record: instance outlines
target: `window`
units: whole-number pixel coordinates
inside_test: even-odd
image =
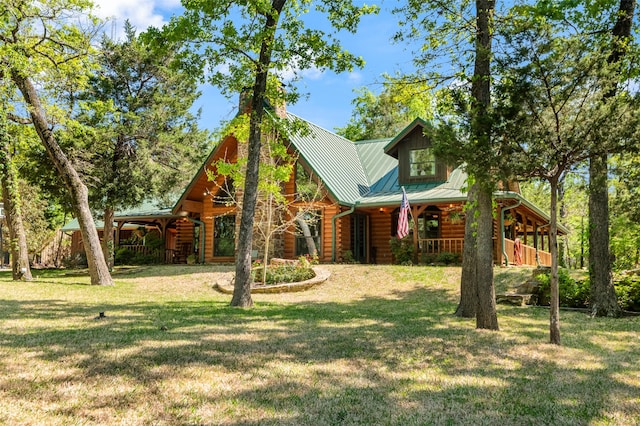
[[[225,215],[225,216],[214,217],[214,246],[213,248],[214,256],[234,256],[235,250],[235,229],[236,215]]]
[[[316,200],[320,198],[319,189],[317,182],[313,180],[311,175],[300,163],[296,163],[295,170],[295,183],[296,199],[300,201],[309,202]]]
[[[321,240],[321,211],[306,211],[298,214],[296,221],[295,246],[295,254],[296,256],[320,254]]]
[[[410,177],[432,177],[436,175],[436,165],[435,156],[431,148],[425,148],[421,149],[413,149],[409,151],[409,171]]]

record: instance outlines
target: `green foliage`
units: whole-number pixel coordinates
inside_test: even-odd
[[[613,190],[610,195],[610,248],[614,259],[613,268],[617,270],[624,270],[637,268],[640,263],[640,208],[637,201],[640,196],[640,156],[636,153],[630,153],[623,156],[615,156],[612,160],[613,166],[611,172]]]
[[[355,260],[353,256],[353,252],[350,250],[345,250],[342,254],[342,259],[344,263],[350,264],[355,263]]]
[[[590,284],[589,280],[577,280],[572,278],[567,269],[559,269],[559,286],[560,306],[574,308],[588,308],[590,301]],[[625,275],[624,277],[614,280],[615,290],[618,303],[622,309],[630,311],[640,312],[640,278],[636,275]],[[539,303],[548,305],[550,294],[549,286],[550,282],[550,278],[549,274],[537,275],[537,279],[540,283],[538,290]]]
[[[396,135],[416,118],[429,119],[434,117],[432,97],[429,86],[423,80],[413,80],[410,76],[394,77],[385,74],[382,91],[377,95],[366,87],[358,89],[356,98],[352,102],[354,109],[349,122],[345,127],[336,129],[337,133],[354,141],[392,137]]]
[[[558,284],[559,290],[560,306],[575,308],[586,308],[589,306],[590,288],[589,280],[574,280],[566,269],[559,269],[558,274],[559,280]],[[537,276],[538,281],[541,283],[538,292],[539,300],[543,303],[548,303],[550,295],[550,274],[542,274]]]
[[[378,12],[378,6],[358,5],[346,0],[331,0],[323,2],[313,2],[309,0],[283,1],[281,10],[276,9],[278,2],[252,0],[244,2],[184,2],[185,10],[182,16],[174,17],[162,31],[151,29],[146,36],[160,44],[170,41],[187,42],[181,56],[182,65],[191,75],[200,76],[221,89],[223,93],[234,97],[248,87],[253,87],[256,75],[265,66],[278,81],[287,81],[288,85],[286,94],[273,86],[262,95],[276,105],[279,99],[286,99],[286,103],[295,103],[299,95],[291,83],[302,77],[302,71],[314,67],[321,71],[329,69],[340,72],[363,66],[363,59],[343,49],[338,39],[327,30],[326,21],[332,30],[354,32],[362,16]],[[327,20],[316,19],[322,28],[311,28],[307,26],[311,21],[304,19],[312,13],[319,13],[326,16]],[[269,55],[269,64],[261,63],[260,51]]]
[[[164,249],[157,249],[151,250],[147,253],[138,253],[126,247],[121,247],[115,250],[115,263],[118,265],[135,265],[158,264],[163,263],[163,259]]]
[[[411,265],[413,260],[414,250],[413,242],[410,238],[406,238],[400,239],[396,237],[390,238],[390,246],[394,261],[395,264],[407,265]]]
[[[636,275],[628,275],[619,280],[615,281],[615,290],[618,303],[622,309],[630,311],[640,312],[640,278]]]
[[[461,259],[460,258],[460,254],[456,253],[446,252],[440,252],[436,257],[436,262],[448,265],[455,263],[459,263]]]
[[[134,263],[132,261],[136,254],[135,252],[125,247],[120,247],[115,250],[115,263],[119,265],[129,265]]]
[[[118,209],[136,206],[145,200],[158,198],[186,185],[198,166],[210,145],[208,133],[197,128],[197,118],[189,111],[199,95],[196,79],[176,66],[178,46],[169,42],[160,47],[145,44],[129,23],[125,22],[125,39],[117,42],[103,36],[97,60],[100,67],[90,78],[88,88],[80,93],[78,125],[70,129],[66,144],[78,147],[75,155],[84,160],[82,172],[92,178],[91,199],[93,208],[100,209],[107,207]]]
[[[269,265],[266,269],[266,280],[263,284],[270,285],[299,282],[313,278],[316,274],[309,265],[305,266],[293,264],[288,264],[284,265]],[[252,270],[253,280],[262,282],[263,271],[261,266]]]
[[[152,250],[160,250],[160,249],[164,250],[165,246],[165,242],[158,232],[148,232],[145,236],[144,242],[145,246]]]
[[[87,264],[86,253],[82,252],[64,258],[62,262],[63,266],[68,269],[73,269],[86,268]]]

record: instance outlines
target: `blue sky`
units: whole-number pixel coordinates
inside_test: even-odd
[[[411,55],[404,45],[392,44],[391,38],[395,31],[397,18],[388,11],[396,2],[370,2],[380,4],[381,10],[379,15],[365,17],[361,23],[358,33],[354,35],[348,33],[340,34],[340,39],[347,50],[364,58],[366,64],[364,68],[337,75],[331,72],[307,71],[303,79],[297,83],[301,93],[306,94],[297,104],[288,106],[288,110],[325,128],[332,130],[337,127],[342,127],[348,122],[352,109],[352,101],[355,96],[354,89],[365,86],[376,92],[380,89],[379,82],[384,73],[392,74],[398,71],[412,71]],[[106,30],[112,32],[116,35],[121,33],[124,20],[128,19],[139,31],[151,26],[158,27],[167,22],[172,15],[180,13],[180,0],[94,0],[97,7],[96,12],[99,17],[112,19],[112,23],[107,24]],[[224,120],[231,118],[236,113],[237,99],[225,99],[214,86],[206,85],[201,88],[203,93],[198,104],[202,109],[201,125],[213,130]]]

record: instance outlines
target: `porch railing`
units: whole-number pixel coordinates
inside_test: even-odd
[[[532,266],[538,266],[538,261],[536,258],[536,249],[532,246],[521,244],[522,262],[523,265]],[[515,252],[514,250],[515,244],[514,240],[505,238],[505,250],[510,264],[515,266]],[[538,250],[537,254],[539,259],[540,265],[545,266],[551,266],[551,255],[549,252]],[[499,257],[503,257],[501,253]]]
[[[464,238],[438,238],[436,239],[419,239],[419,253],[422,255],[436,255],[447,252],[459,254],[463,254]],[[522,244],[522,265],[533,266],[537,266],[536,251],[535,247]],[[515,264],[514,247],[514,241],[509,239],[505,239],[505,251],[508,257],[510,264]],[[540,265],[547,266],[551,266],[551,256],[549,252],[538,250],[538,256]],[[502,259],[502,252],[495,253],[494,260],[500,264],[499,260]],[[494,249],[495,250],[497,246],[497,240]]]
[[[441,238],[437,239],[419,239],[419,249],[421,253],[426,255],[439,254],[445,252],[462,254],[463,250],[464,238],[458,238],[444,239]]]

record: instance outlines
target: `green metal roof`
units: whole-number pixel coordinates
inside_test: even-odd
[[[463,190],[467,177],[466,173],[460,168],[456,168],[450,175],[449,179],[445,182],[435,182],[415,184],[408,184],[404,186],[410,204],[418,204],[442,202],[463,201],[467,199],[466,194]],[[400,205],[402,194],[402,187],[398,181],[398,168],[396,159],[396,166],[371,187],[371,191],[359,200],[359,205],[366,207],[374,207],[386,205]]]
[[[308,132],[291,136],[289,141],[299,154],[301,159],[322,182],[325,187],[337,202],[344,206],[376,207],[401,205],[402,188],[398,180],[398,160],[391,155],[397,150],[397,144],[409,132],[419,126],[429,125],[423,120],[416,119],[394,138],[353,142],[291,113],[287,113],[289,120],[300,120],[306,123]],[[410,204],[429,204],[466,201],[467,197],[465,190],[467,175],[461,166],[451,172],[446,182],[434,182],[404,185]],[[152,200],[134,208],[116,212],[115,219],[137,218],[172,217],[172,208],[160,205]],[[516,193],[506,192],[496,192],[496,198],[515,198],[520,200],[543,217],[548,218],[548,214]],[[73,231],[79,228],[75,219],[62,228],[63,231]],[[104,225],[101,221],[95,221],[99,229]],[[183,198],[193,183],[183,193]],[[210,156],[215,153],[215,147]]]
[[[355,142],[356,148],[360,161],[368,180],[370,186],[372,185],[389,173],[392,169],[396,168],[398,163],[396,159],[388,155],[384,155],[384,148],[390,139],[386,139],[368,140]]]
[[[115,212],[114,219],[125,219],[163,217],[171,217],[171,207],[167,207],[157,200],[146,200],[139,206]],[[65,224],[60,230],[64,232],[71,232],[80,230],[78,220],[75,218]],[[103,229],[104,225],[104,221],[93,218],[97,229]]]
[[[369,192],[369,182],[360,160],[356,146],[353,142],[288,112],[289,120],[301,120],[305,122],[309,133],[292,135],[290,141],[304,161],[321,180],[325,187],[341,205],[353,205],[363,195]]]
[[[115,214],[115,218],[142,217],[167,216],[171,214],[173,203],[168,206],[157,200],[148,200],[136,207],[130,208],[118,211]]]

